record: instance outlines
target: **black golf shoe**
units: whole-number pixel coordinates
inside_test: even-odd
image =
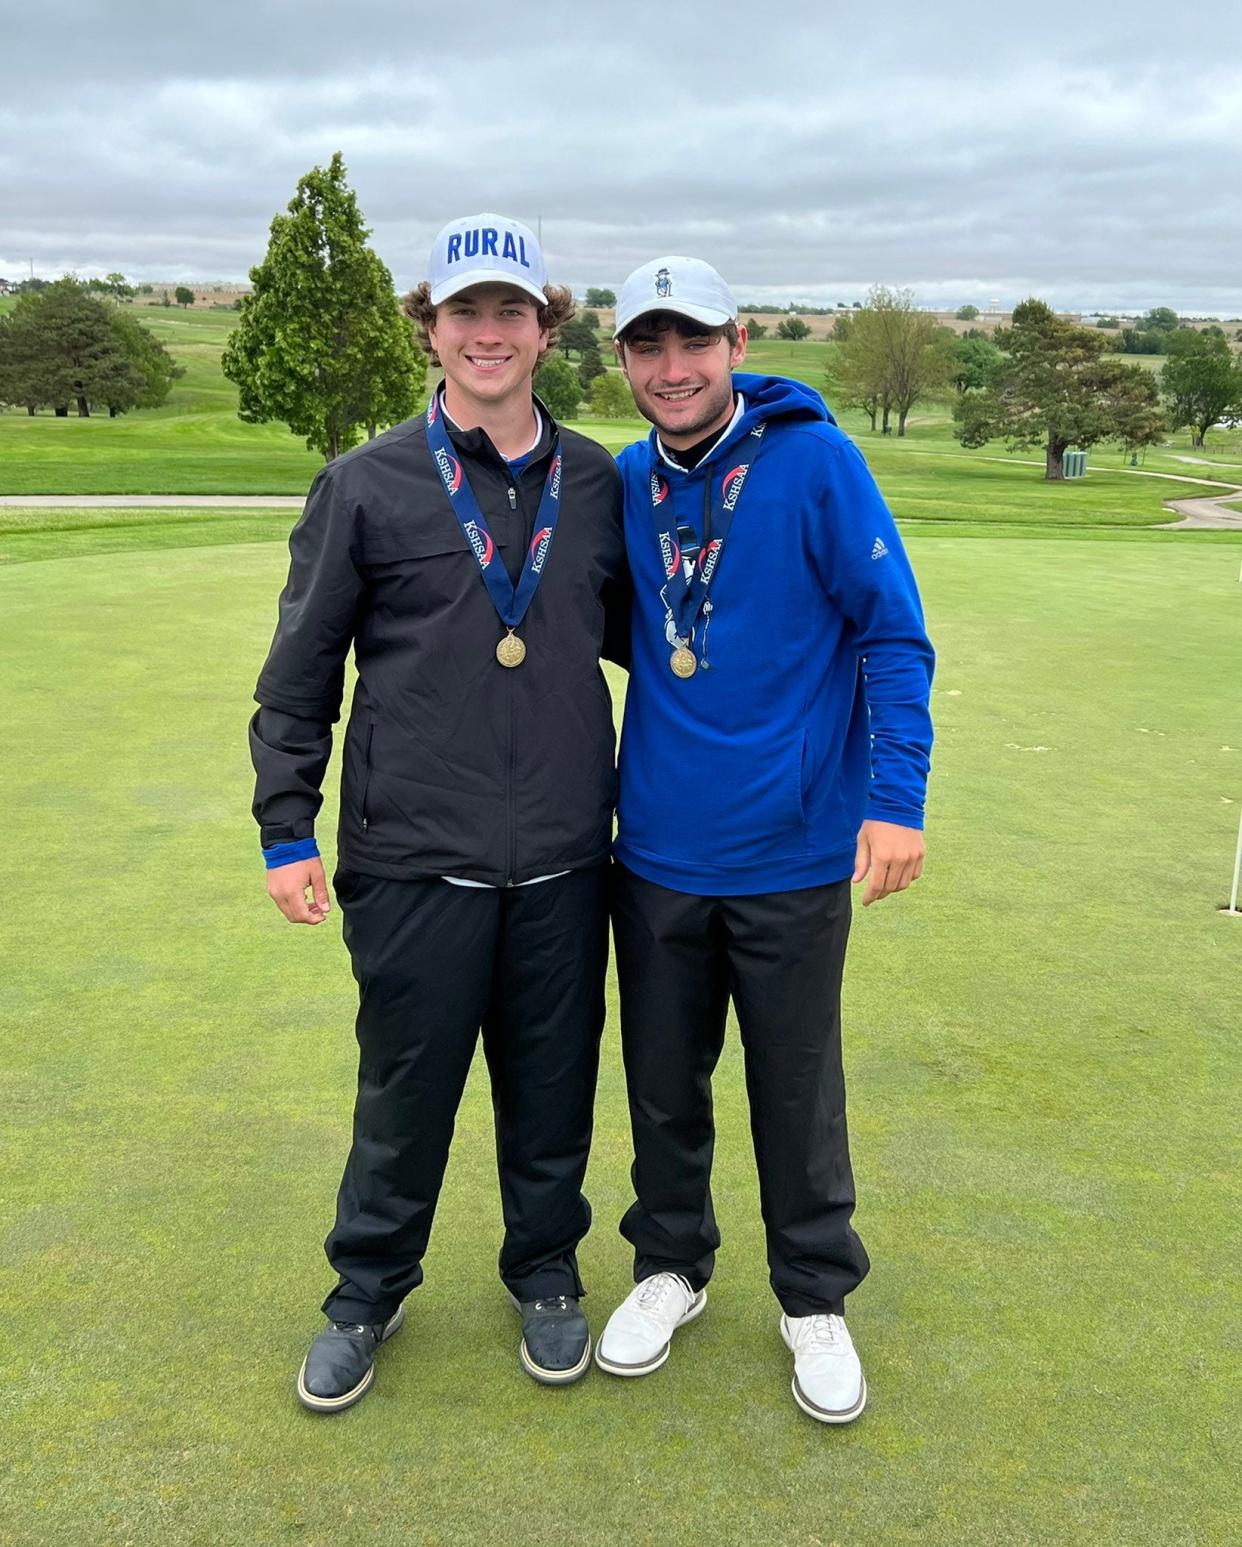
[[[551,1385],[567,1385],[579,1380],[589,1368],[591,1353],[591,1340],[587,1322],[576,1297],[568,1295],[558,1295],[525,1302],[513,1301],[521,1314],[523,1336],[520,1348],[520,1362],[528,1374],[539,1383]]]
[[[377,1347],[400,1330],[406,1317],[403,1303],[386,1323],[362,1324],[332,1321],[314,1340],[298,1374],[296,1388],[298,1399],[306,1408],[319,1413],[335,1413],[352,1406],[366,1394],[374,1380],[373,1362]]]

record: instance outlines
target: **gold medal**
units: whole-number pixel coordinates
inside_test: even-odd
[[[684,645],[680,645],[673,652],[670,658],[670,666],[674,674],[680,678],[687,679],[695,675],[697,664],[693,652]]]
[[[523,641],[511,629],[507,636],[498,643],[496,649],[496,657],[500,664],[507,668],[514,668],[522,664],[526,655],[526,647]]]

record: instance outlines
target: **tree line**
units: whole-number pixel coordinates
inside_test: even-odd
[[[20,293],[12,311],[0,319],[0,405],[24,407],[31,416],[48,407],[59,417],[66,417],[74,406],[80,418],[105,407],[112,418],[135,408],[157,407],[166,400],[173,381],[184,373],[165,348],[140,321],[94,291],[90,283],[67,277]]]
[[[1167,357],[1160,379],[1143,367],[1108,358],[1115,342],[1097,328],[1081,326],[1055,314],[1046,303],[1032,297],[1015,309],[1009,324],[990,335],[973,328],[960,338],[914,306],[912,292],[876,286],[861,309],[838,319],[826,379],[832,401],[866,412],[873,429],[905,435],[909,413],[920,400],[953,397],[956,433],[963,446],[976,448],[993,439],[1004,439],[1012,450],[1044,446],[1046,479],[1061,479],[1064,451],[1111,440],[1134,454],[1170,432],[1188,426],[1198,447],[1213,424],[1242,414],[1242,368],[1221,328],[1198,330],[1180,325],[1166,331],[1162,348]]]

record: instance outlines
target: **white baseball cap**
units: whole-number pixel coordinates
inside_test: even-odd
[[[737,305],[730,290],[716,270],[703,260],[682,256],[666,256],[651,260],[633,271],[624,282],[616,312],[614,336],[618,336],[639,317],[655,311],[673,312],[710,327],[721,327],[737,319]]]
[[[545,304],[546,266],[538,240],[528,227],[510,218],[489,212],[460,218],[444,226],[435,239],[430,256],[430,301],[435,306],[473,285],[488,283],[511,283]]]

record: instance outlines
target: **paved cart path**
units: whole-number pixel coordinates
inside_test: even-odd
[[[305,503],[305,496],[179,495],[8,495],[0,496],[0,507],[18,507],[30,509],[185,508],[235,509],[239,508],[300,509]]]
[[[188,495],[83,495],[0,495],[0,507],[35,509],[276,509],[300,510],[305,503],[304,496]],[[1178,514],[1179,520],[1161,525],[1174,529],[1242,529],[1242,510],[1231,508],[1221,500],[1242,501],[1242,486],[1220,483],[1219,487],[1227,492],[1221,496],[1166,501],[1167,506]],[[1217,481],[1135,470],[1127,476],[1163,477],[1170,481],[1200,483]],[[1015,462],[1022,459],[997,458],[985,460]]]

